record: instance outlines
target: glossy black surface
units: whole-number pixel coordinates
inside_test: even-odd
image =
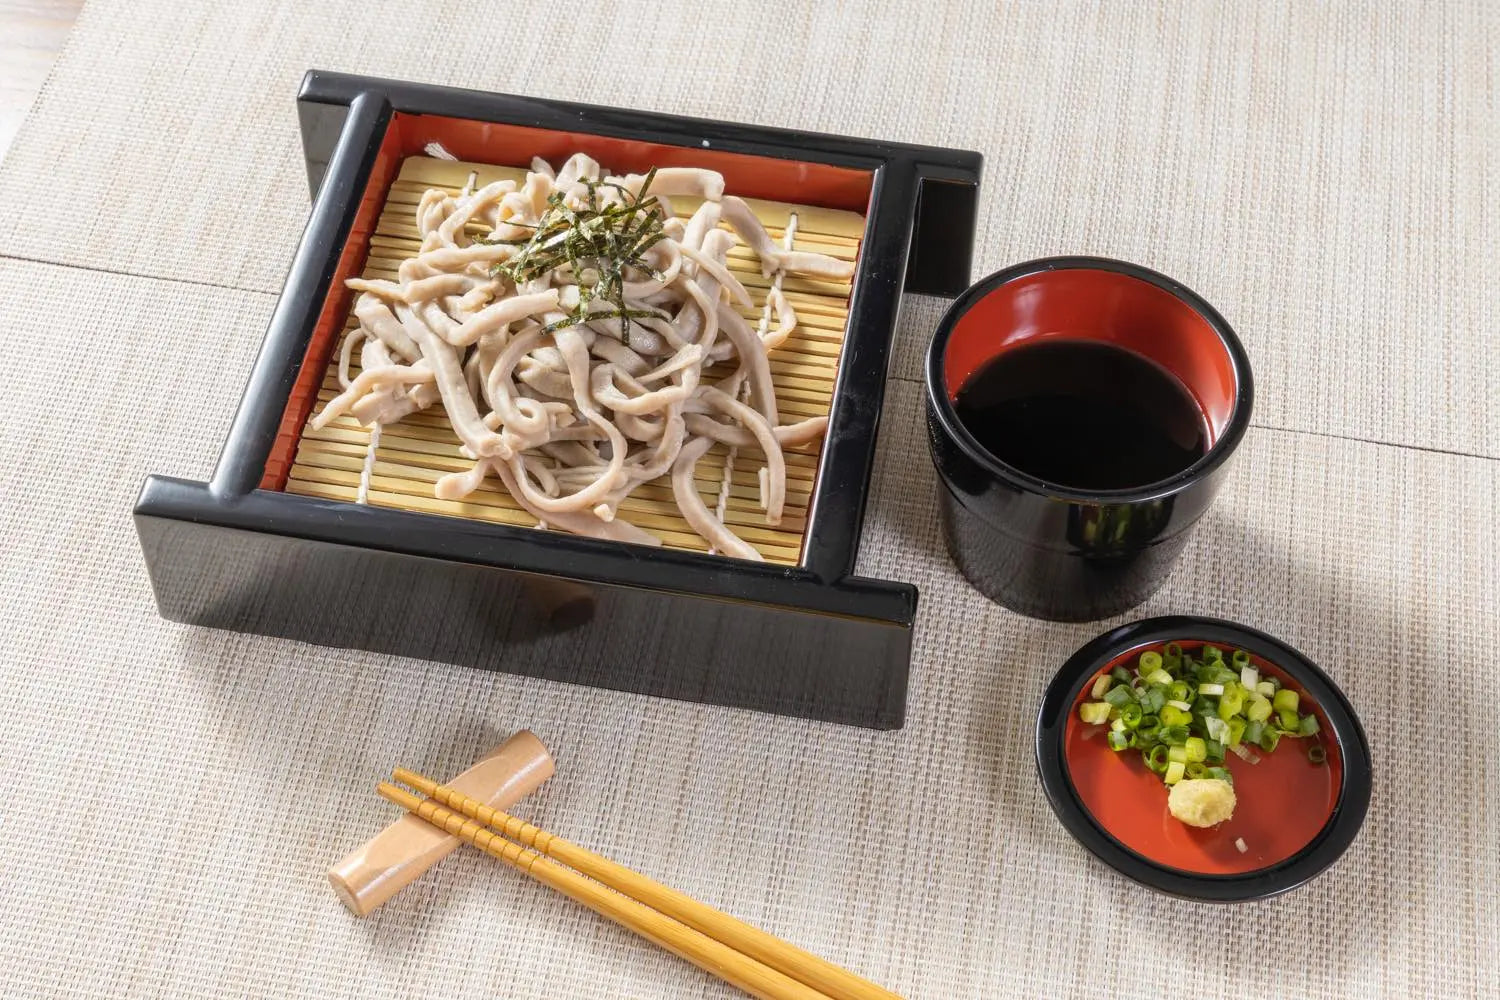
[[[319,644],[411,656],[589,685],[879,728],[897,728],[903,719],[911,640],[909,595],[877,586],[863,596],[891,618],[833,613],[585,579],[521,572],[499,565],[396,551],[382,547],[200,523],[178,517],[137,514],[136,522],[162,615],[170,619],[204,626],[279,636]],[[157,479],[149,483],[142,505],[162,511],[203,501],[202,485]],[[323,533],[370,542],[363,531],[343,531],[330,519]],[[249,506],[271,508],[293,498],[261,493]],[[858,606],[857,589],[844,595],[850,608]]]
[[[298,103],[314,209],[210,485],[151,476],[134,513],[159,606],[168,618],[197,624],[443,660],[613,688],[881,728],[897,728],[903,721],[916,588],[853,576],[901,289],[952,294],[968,282],[980,157],[975,153],[868,141],[312,71],[305,79]],[[316,320],[390,116],[396,111],[527,125],[697,147],[706,139],[723,150],[869,169],[875,176],[825,449],[815,486],[803,562],[797,567],[758,564],[689,552],[657,550],[529,529],[322,500],[257,489]]]
[[[337,142],[328,153],[322,194],[314,200],[308,222],[294,258],[211,481],[215,495],[232,499],[258,486],[302,358],[326,296],[337,262],[352,225],[392,109],[378,94],[359,94],[348,107]]]
[[[1373,777],[1369,745],[1352,705],[1333,681],[1302,653],[1264,632],[1223,620],[1193,616],[1171,616],[1143,620],[1113,629],[1083,646],[1061,668],[1045,692],[1036,723],[1035,752],[1040,779],[1051,807],[1070,833],[1111,868],[1152,889],[1183,898],[1211,902],[1241,902],[1269,897],[1294,889],[1326,870],[1345,852],[1361,828],[1369,806]],[[1185,639],[1204,640],[1246,650],[1283,669],[1324,712],[1343,763],[1343,783],[1334,809],[1323,829],[1305,848],[1278,864],[1244,874],[1212,875],[1186,872],[1150,861],[1123,845],[1091,817],[1069,780],[1064,755],[1067,717],[1082,688],[1107,663],[1121,653],[1145,644]]]
[[[1162,585],[1186,542],[1187,535],[1219,490],[1227,461],[1249,424],[1253,393],[1248,359],[1228,324],[1206,302],[1182,286],[1146,268],[1101,258],[1067,257],[1033,261],[1000,271],[977,283],[954,303],[939,325],[927,352],[925,399],[930,452],[939,480],[939,511],[947,550],[970,583],[987,597],[1025,615],[1051,620],[1084,621],[1106,618],[1140,604]],[[1090,492],[1051,485],[1011,469],[986,452],[963,426],[944,388],[942,369],[944,347],[958,319],[973,303],[1003,283],[1037,271],[1066,267],[1105,268],[1152,282],[1191,304],[1209,323],[1227,347],[1237,371],[1239,389],[1233,417],[1210,451],[1184,476],[1138,489]]]

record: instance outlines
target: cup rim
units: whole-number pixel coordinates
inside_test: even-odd
[[[929,406],[943,432],[967,457],[990,474],[1015,488],[1061,500],[1077,502],[1136,503],[1162,499],[1177,494],[1207,476],[1226,461],[1248,429],[1253,407],[1253,384],[1248,355],[1228,322],[1201,296],[1184,285],[1154,270],[1118,259],[1081,255],[1069,255],[1034,259],[996,271],[972,284],[945,312],[929,342],[924,371]],[[943,384],[943,365],[947,344],[960,319],[979,301],[1005,284],[1037,273],[1072,269],[1109,271],[1145,281],[1167,292],[1197,313],[1215,333],[1229,356],[1235,382],[1233,407],[1221,435],[1199,460],[1168,478],[1136,487],[1112,490],[1079,490],[1046,481],[1002,462],[983,447],[958,418]]]
[[[1222,619],[1190,615],[1146,618],[1111,629],[1087,643],[1068,658],[1047,687],[1035,722],[1034,749],[1037,769],[1047,801],[1068,832],[1107,866],[1144,886],[1179,898],[1218,903],[1246,902],[1276,896],[1303,885],[1329,868],[1342,856],[1360,831],[1369,807],[1374,780],[1369,742],[1353,707],[1337,684],[1303,653],[1263,631]],[[1334,809],[1320,831],[1296,853],[1267,867],[1236,874],[1209,874],[1178,869],[1150,859],[1123,844],[1091,814],[1076,791],[1066,763],[1065,738],[1067,720],[1080,690],[1106,663],[1127,650],[1157,642],[1188,638],[1232,644],[1247,649],[1279,667],[1308,690],[1328,719],[1332,736],[1338,741],[1344,776]]]

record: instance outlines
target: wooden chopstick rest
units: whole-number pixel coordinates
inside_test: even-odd
[[[590,877],[742,953],[837,1000],[902,1000],[899,996],[851,972],[608,859],[463,794],[459,789],[438,784],[432,778],[398,767],[392,777],[438,802]]]
[[[384,781],[377,786],[378,793],[435,826],[501,860],[650,941],[761,1000],[829,1000],[833,999],[650,907],[501,836],[430,799],[425,799]]]
[[[336,864],[327,875],[338,898],[356,915],[367,916],[459,846],[461,841],[413,815],[404,815]],[[490,805],[508,807],[535,791],[555,770],[554,761],[544,744],[532,733],[522,729],[452,780],[452,786]]]

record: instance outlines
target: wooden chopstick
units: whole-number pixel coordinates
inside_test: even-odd
[[[715,976],[762,1000],[828,1000],[832,998],[650,907],[499,835],[430,799],[424,799],[398,786],[383,782],[376,787],[380,794],[447,832],[493,856]]]
[[[471,819],[500,831],[505,836],[554,859],[743,954],[828,996],[832,1000],[902,1000],[899,996],[855,974],[608,859],[471,798],[418,773],[399,767],[392,777]]]

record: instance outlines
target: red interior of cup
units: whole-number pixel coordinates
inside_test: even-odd
[[[1229,875],[1260,870],[1290,858],[1309,844],[1331,819],[1343,783],[1343,764],[1322,706],[1313,707],[1321,726],[1320,743],[1327,755],[1326,763],[1314,764],[1308,758],[1309,739],[1284,738],[1272,754],[1257,752],[1260,761],[1254,765],[1228,752],[1224,766],[1233,774],[1237,803],[1231,819],[1211,829],[1192,828],[1172,817],[1167,808],[1168,787],[1144,765],[1138,750],[1112,751],[1106,744],[1107,727],[1083,724],[1077,707],[1088,700],[1094,679],[1120,665],[1133,668],[1140,654],[1149,649],[1161,650],[1165,642],[1138,647],[1117,657],[1090,678],[1080,691],[1066,725],[1064,760],[1067,774],[1086,810],[1110,834],[1128,848],[1155,863],[1198,874]],[[1276,676],[1283,684],[1302,693],[1300,686],[1278,667],[1252,655],[1252,661],[1263,677]],[[1203,642],[1178,640],[1186,651],[1203,647]],[[1235,841],[1243,839],[1248,851],[1240,852]]]
[[[958,320],[946,345],[943,360],[944,387],[951,401],[973,373],[998,356],[1021,345],[1045,339],[1087,340],[1111,343],[1142,355],[1167,369],[1190,391],[1207,419],[1211,444],[1223,434],[1235,406],[1236,380],[1230,353],[1208,320],[1183,299],[1144,279],[1102,268],[1062,267],[1026,274],[998,286],[977,300]]]

